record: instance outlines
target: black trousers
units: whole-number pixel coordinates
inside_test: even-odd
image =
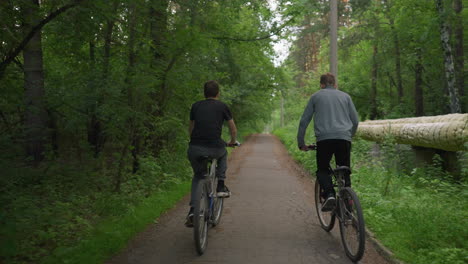
[[[350,141],[338,139],[330,139],[317,142],[317,151],[316,155],[317,169],[316,174],[320,185],[324,191],[323,195],[326,196],[331,193],[334,193],[333,185],[331,175],[330,166],[330,162],[333,155],[335,156],[335,161],[337,166],[346,166],[350,167],[351,143]],[[349,174],[345,176],[346,186],[351,186],[350,176]]]

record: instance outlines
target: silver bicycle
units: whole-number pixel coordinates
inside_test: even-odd
[[[207,156],[202,158],[206,162],[207,172],[206,177],[198,183],[194,203],[194,216],[193,221],[194,233],[194,237],[196,249],[199,255],[203,254],[207,247],[207,243],[208,229],[217,225],[220,223],[224,202],[224,198],[217,196],[216,190],[218,179],[216,176],[217,159]],[[227,145],[231,147],[241,146],[238,142],[234,145]]]

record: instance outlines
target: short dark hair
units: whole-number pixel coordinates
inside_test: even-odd
[[[334,75],[330,73],[326,73],[326,74],[321,75],[320,80],[320,84],[323,84],[327,86],[335,85],[335,77]]]
[[[219,86],[217,82],[213,80],[210,80],[204,84],[204,94],[205,98],[214,97],[215,97],[218,95],[219,91]]]

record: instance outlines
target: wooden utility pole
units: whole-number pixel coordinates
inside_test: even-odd
[[[282,91],[281,94],[281,106],[280,121],[280,127],[284,127],[284,99]]]
[[[337,82],[337,75],[338,71],[337,60],[337,37],[338,19],[337,0],[330,0],[330,54],[330,72],[335,76],[336,84]]]

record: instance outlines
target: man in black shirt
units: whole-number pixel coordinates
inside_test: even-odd
[[[193,203],[197,185],[199,180],[203,178],[206,172],[206,168],[200,158],[204,156],[209,156],[217,159],[218,161],[216,172],[218,178],[217,193],[218,197],[229,197],[230,193],[224,182],[227,165],[227,152],[225,148],[226,144],[221,138],[223,122],[227,120],[232,140],[227,145],[236,145],[237,130],[231,113],[227,105],[219,100],[219,84],[215,81],[207,81],[204,86],[204,94],[206,99],[193,104],[190,113],[190,120],[189,133],[191,138],[188,150],[188,158],[194,171],[194,175],[192,182],[190,209],[189,213],[187,217],[186,226],[190,227],[193,226],[192,220],[193,218]]]

